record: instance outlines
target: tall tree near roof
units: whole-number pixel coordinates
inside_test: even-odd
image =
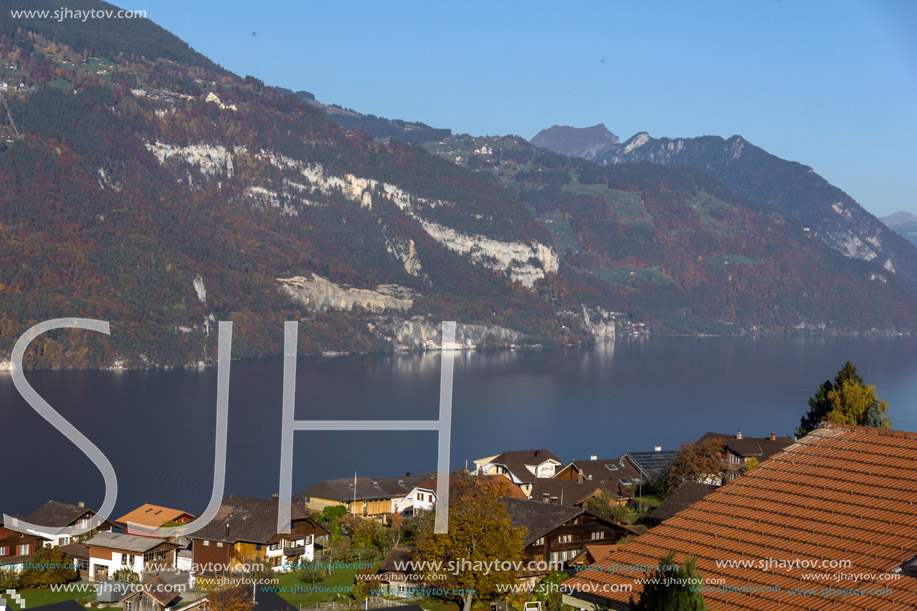
[[[485,601],[495,595],[499,586],[514,584],[515,570],[482,570],[486,563],[523,561],[525,529],[513,525],[501,498],[500,490],[494,479],[483,477],[472,477],[465,475],[452,483],[450,493],[449,529],[447,534],[433,534],[433,520],[426,519],[416,537],[416,548],[420,560],[431,563],[442,562],[443,569],[426,574],[426,579],[444,590],[451,589],[462,606],[463,611],[470,611],[473,600]],[[455,565],[455,571],[445,568],[461,560],[464,566]],[[424,517],[434,512],[424,512]]]
[[[852,364],[848,361],[836,375],[833,383],[829,380],[825,381],[809,400],[809,410],[801,419],[800,425],[796,431],[797,436],[803,436],[816,429],[821,422],[829,422],[870,426],[888,429],[891,424],[886,415],[888,403],[876,397],[876,386],[867,386]]]
[[[651,577],[658,579],[657,583],[646,583],[638,600],[631,599],[629,604],[631,611],[708,611],[698,586],[702,585],[702,578],[695,568],[696,558],[689,556],[682,565],[675,565],[675,552],[671,551],[659,560],[659,566]]]

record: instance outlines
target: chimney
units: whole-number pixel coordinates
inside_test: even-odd
[[[230,532],[230,524],[227,522],[225,525],[225,534],[227,539],[229,538]]]
[[[661,445],[655,445],[654,447],[654,451],[657,452],[661,452],[662,450],[662,449]]]
[[[578,474],[577,479],[577,483],[583,483],[584,479],[584,475],[582,471],[581,470]]]
[[[272,501],[276,501],[275,502],[279,500],[279,496],[277,493],[273,493],[275,494],[272,494]]]
[[[776,441],[776,434],[775,432],[771,432],[770,435],[770,440],[772,441]]]
[[[591,454],[590,456],[590,460],[593,461],[597,460],[597,455],[595,454]]]
[[[550,501],[550,497],[549,493],[543,493],[542,496],[542,502],[545,503],[549,503]]]
[[[738,433],[737,431],[736,438],[737,440],[741,440],[743,438],[742,435],[741,431],[739,431]]]

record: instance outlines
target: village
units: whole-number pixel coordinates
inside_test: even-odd
[[[917,545],[911,508],[917,487],[917,434],[859,426],[824,423],[802,438],[709,433],[677,450],[651,449],[601,457],[596,454],[565,461],[547,449],[508,451],[475,460],[450,474],[451,524],[470,514],[478,526],[500,513],[520,536],[518,549],[504,546],[502,577],[513,586],[487,592],[479,588],[467,601],[499,609],[520,608],[533,601],[557,609],[626,609],[638,573],[608,567],[654,567],[669,550],[681,561],[690,554],[707,583],[721,584],[705,595],[708,601],[741,597],[748,609],[766,609],[775,599],[808,607],[797,590],[825,588],[874,592],[857,601],[877,610],[885,602],[917,604]],[[0,525],[0,585],[5,593],[0,609],[78,610],[85,607],[162,611],[195,607],[220,609],[235,585],[261,609],[322,609],[390,607],[415,604],[431,611],[456,610],[466,594],[455,587],[475,584],[473,561],[501,564],[502,558],[431,557],[423,532],[437,506],[437,473],[376,477],[358,476],[320,481],[301,492],[293,504],[290,532],[277,532],[278,500],[227,496],[210,524],[187,536],[162,536],[161,529],[194,521],[194,511],[145,504],[77,538],[56,534],[63,527],[85,526],[96,513],[84,504],[50,501],[21,520],[47,528],[25,534]],[[789,562],[793,570],[752,570],[728,564],[741,559]],[[826,566],[839,570],[814,577],[803,567]],[[537,591],[538,582],[559,584],[550,595]],[[433,559],[449,560],[449,570],[431,568]],[[445,537],[460,537],[457,526]],[[485,513],[474,514],[478,502]]]

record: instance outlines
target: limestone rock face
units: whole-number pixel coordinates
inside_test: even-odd
[[[352,288],[345,285],[339,285],[314,274],[311,278],[300,276],[288,278],[278,278],[281,290],[313,311],[336,310],[352,310],[355,305],[372,312],[382,312],[387,310],[406,311],[413,305],[416,294],[409,288],[394,284],[378,285],[375,290]]]

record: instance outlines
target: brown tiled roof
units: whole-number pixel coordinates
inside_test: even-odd
[[[556,498],[556,504],[571,506],[578,506],[601,491],[603,483],[590,480],[579,481],[570,479],[552,479],[540,478],[533,481],[530,499],[541,502],[545,495]],[[608,487],[613,496],[616,492],[617,486],[611,483],[605,483],[604,487]]]
[[[580,572],[565,584],[585,592],[596,583],[633,585],[634,596],[642,588],[625,575],[609,570],[612,561],[624,565],[655,565],[671,549],[680,563],[689,554],[697,555],[697,569],[705,579],[724,578],[723,591],[707,591],[704,595],[709,609],[765,611],[815,609],[846,610],[917,609],[917,579],[904,576],[896,580],[802,578],[807,574],[876,574],[892,572],[917,553],[917,433],[828,424],[819,428],[745,475],[716,490],[646,534],[639,537],[587,571]],[[766,561],[771,560],[849,560],[853,565],[844,569],[816,568],[771,569],[717,567],[716,560]],[[891,595],[792,595],[787,589],[823,589],[856,589],[891,588]],[[620,606],[632,594],[605,592],[600,595]],[[763,592],[761,586],[780,591]]]
[[[148,504],[146,504],[115,520],[118,524],[124,525],[128,523],[139,526],[157,528],[162,526],[166,523],[185,516],[194,517],[189,512]]]
[[[490,461],[491,464],[499,464],[505,466],[513,475],[519,479],[521,483],[530,483],[538,479],[535,474],[528,470],[527,465],[536,466],[541,464],[549,460],[553,460],[563,466],[562,462],[556,455],[545,449],[538,449],[536,450],[514,451],[503,452]]]
[[[95,512],[90,509],[51,500],[43,506],[24,519],[25,522],[50,527],[65,527],[73,525],[82,517],[88,513],[94,515]]]
[[[129,599],[142,595],[145,592],[158,602],[164,606],[169,606],[170,603],[179,597],[178,591],[174,588],[168,585],[161,578],[157,576],[143,584],[143,587],[134,590],[122,598],[118,603],[123,603]]]
[[[711,438],[720,439],[724,445],[738,455],[747,458],[755,457],[760,462],[768,458],[777,452],[793,444],[794,440],[790,437],[776,437],[774,441],[769,438],[744,437],[737,439],[735,435],[708,432],[697,441],[698,445]]]
[[[631,481],[641,475],[635,467],[623,457],[612,459],[582,460],[573,461],[571,464],[581,471],[586,479],[590,479],[594,482],[604,482],[610,479]]]
[[[684,482],[667,498],[647,516],[649,520],[652,524],[657,524],[673,516],[717,489],[716,485],[693,482]]]
[[[219,509],[213,520],[200,530],[189,537],[190,539],[219,541],[231,543],[242,542],[265,544],[277,534],[278,501],[231,496],[223,500]],[[301,505],[294,503],[291,507],[291,518],[295,520],[310,519]]]

